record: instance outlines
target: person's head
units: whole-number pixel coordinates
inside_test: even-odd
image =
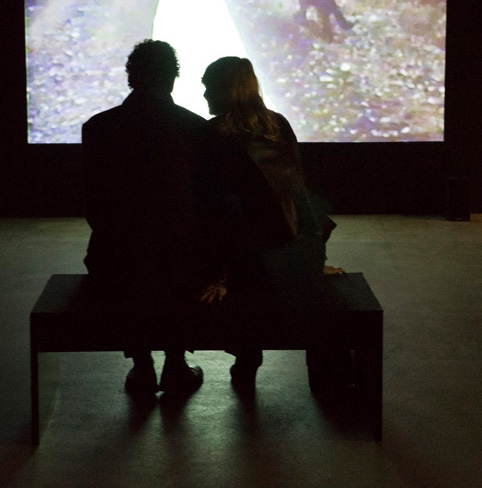
[[[129,56],[126,65],[126,71],[128,75],[128,83],[132,90],[145,91],[155,89],[165,92],[171,93],[174,85],[175,78],[179,76],[179,65],[176,52],[172,46],[165,42],[149,39],[137,44]]]
[[[269,139],[277,138],[278,127],[272,114],[267,110],[260,93],[259,84],[252,63],[248,59],[231,56],[221,58],[209,65],[205,71],[202,81],[206,89],[204,95],[208,103],[210,114],[223,117],[222,128],[223,132],[236,132],[242,129],[258,133]]]
[[[253,68],[252,64],[248,59],[236,57],[223,57],[212,63],[208,66],[202,78],[202,81],[206,88],[204,95],[208,103],[211,115],[219,115],[240,106],[250,105],[263,103],[259,93],[259,84]]]

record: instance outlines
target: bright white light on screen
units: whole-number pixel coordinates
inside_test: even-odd
[[[201,82],[201,78],[207,66],[220,57],[229,56],[249,57],[246,52],[237,30],[225,4],[224,0],[194,0],[172,1],[160,0],[153,25],[153,39],[165,41],[169,43],[176,49],[180,64],[180,77],[176,80],[173,94],[174,102],[210,119],[206,101],[203,97],[204,87]],[[264,97],[269,108],[274,109],[273,104]]]

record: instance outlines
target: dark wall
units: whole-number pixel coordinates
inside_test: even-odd
[[[444,146],[439,143],[420,143],[400,144],[386,143],[364,144],[327,144],[303,144],[301,148],[308,178],[314,188],[320,190],[330,203],[334,212],[339,213],[394,213],[417,214],[439,214],[444,212],[445,163]]]
[[[448,6],[446,121],[446,139],[444,143],[366,144],[301,144],[301,150],[311,185],[325,194],[335,213],[382,213],[437,214],[453,219],[467,219],[470,213],[482,213],[482,171],[480,165],[480,134],[482,115],[479,90],[482,85],[481,56],[482,39],[480,34],[481,10],[476,0],[447,0]],[[2,71],[0,81],[2,97],[0,116],[0,216],[74,216],[83,214],[80,145],[27,145],[24,48],[24,4],[22,0],[11,0],[0,16],[0,30]]]

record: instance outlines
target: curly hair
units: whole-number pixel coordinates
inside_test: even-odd
[[[259,92],[259,84],[252,64],[249,59],[230,56],[221,58],[209,65],[202,78],[202,82],[215,98],[218,104],[216,108],[219,113],[213,114],[220,116],[220,131],[227,134],[246,131],[261,135],[266,139],[277,140],[279,136],[279,128],[276,118],[272,112],[267,109]]]
[[[144,89],[152,87],[157,87],[171,91],[175,78],[179,76],[179,64],[176,52],[170,44],[156,40],[148,39],[137,44],[129,56],[126,65],[126,71],[128,75],[128,84],[133,89]]]

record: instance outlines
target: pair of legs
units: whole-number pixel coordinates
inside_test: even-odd
[[[180,393],[193,391],[201,386],[203,379],[203,374],[202,369],[198,366],[189,366],[185,359],[185,350],[171,350],[165,351],[165,360],[160,380],[158,384],[151,352],[147,350],[137,350],[135,351],[126,351],[124,354],[126,358],[132,358],[134,363],[134,367],[130,370],[126,379],[126,391],[133,396],[146,395],[151,395],[159,391]]]
[[[160,391],[166,392],[185,393],[193,392],[202,385],[203,377],[202,369],[198,366],[189,366],[185,360],[185,352],[181,350],[165,351],[165,360],[159,383],[157,379],[154,364],[150,351],[125,351],[125,357],[133,359],[134,365],[127,375],[126,382],[126,390],[132,397],[143,397],[152,395]],[[235,388],[245,389],[254,387],[257,369],[262,363],[263,356],[261,350],[245,349],[230,353],[236,356],[236,360],[230,371],[232,379],[232,383]]]
[[[126,379],[126,391],[133,396],[140,397],[153,394],[159,391],[172,392],[186,392],[193,391],[201,386],[203,379],[203,372],[199,366],[189,366],[186,362],[184,349],[174,349],[165,351],[165,362],[159,383],[155,371],[151,351],[136,343],[143,344],[158,324],[147,324],[141,321],[135,314],[136,310],[156,308],[166,311],[166,323],[175,328],[183,318],[178,311],[183,311],[188,316],[196,311],[196,303],[195,296],[200,286],[193,285],[181,290],[170,290],[168,286],[159,287],[160,280],[153,279],[139,280],[130,279],[123,274],[113,275],[102,273],[97,273],[89,269],[92,289],[94,293],[99,295],[108,301],[113,301],[115,305],[120,303],[124,304],[126,313],[130,310],[134,311],[129,318],[123,317],[131,328],[132,342],[132,349],[124,352],[125,358],[132,358],[134,364]]]
[[[308,369],[310,390],[316,394],[331,394],[354,384],[353,360],[348,342],[341,337],[334,341],[330,341],[319,348],[313,348],[306,351],[306,362]],[[236,352],[236,362],[230,369],[233,386],[240,388],[254,388],[257,370],[262,363],[263,355],[262,350],[254,349]]]
[[[335,225],[333,222],[323,238],[317,236],[305,237],[279,248],[264,250],[260,255],[265,273],[265,279],[260,279],[255,286],[241,293],[235,319],[244,323],[244,327],[258,323],[272,324],[272,333],[275,334],[278,327],[282,328],[284,323],[299,324],[305,323],[317,331],[316,346],[306,351],[306,361],[310,374],[310,385],[312,389],[335,390],[352,382],[352,362],[350,350],[350,342],[343,326],[334,325],[327,321],[318,299],[317,290],[322,293],[320,286],[329,275],[341,274],[346,271],[340,267],[326,266],[326,241]],[[233,383],[250,383],[254,386],[256,371],[262,363],[262,350],[247,348],[231,352],[236,356],[236,363],[231,369]]]

